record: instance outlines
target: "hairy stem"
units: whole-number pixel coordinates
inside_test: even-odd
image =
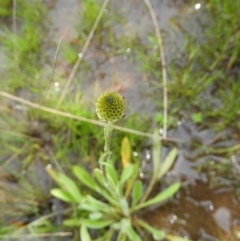
[[[107,125],[104,129],[105,144],[104,149],[105,152],[109,152],[110,150],[110,146],[111,138],[113,127],[113,123],[110,121],[108,121]]]
[[[103,173],[103,176],[105,180],[106,184],[108,184],[108,182],[106,172],[106,166],[102,163],[107,161],[111,155],[110,147],[112,131],[113,129],[113,123],[110,121],[109,120],[105,128],[104,129],[104,136],[105,142],[104,149],[104,153],[100,159],[99,161],[101,169]]]

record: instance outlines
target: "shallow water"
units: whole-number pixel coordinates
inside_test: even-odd
[[[234,241],[240,239],[237,228],[239,228],[240,216],[239,198],[234,194],[234,190],[221,188],[217,189],[210,189],[207,184],[199,181],[192,185],[188,186],[186,190],[182,190],[172,204],[165,205],[161,208],[149,212],[145,215],[145,219],[154,226],[161,229],[163,227],[175,232],[181,236],[190,238],[193,240],[228,240],[231,238],[235,237]]]
[[[232,157],[228,157],[221,155],[212,154],[198,148],[193,148],[193,143],[200,140],[202,144],[207,143],[220,133],[211,132],[210,130],[203,130],[198,132],[188,123],[184,123],[176,129],[176,136],[187,137],[187,144],[180,144],[178,156],[171,170],[167,175],[166,179],[169,183],[179,179],[183,181],[183,185],[182,189],[172,203],[168,204],[146,213],[143,217],[152,225],[161,229],[163,227],[175,232],[181,236],[190,238],[193,240],[213,240],[220,241],[233,239],[234,240],[240,240],[239,232],[240,212],[240,207],[239,190],[240,182],[239,173],[234,174],[235,166],[233,163],[231,164]],[[218,139],[215,144],[228,142],[227,134],[223,135],[223,137]]]

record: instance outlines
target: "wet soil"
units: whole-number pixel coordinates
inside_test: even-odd
[[[141,115],[151,116],[156,110],[156,106],[151,97],[152,93],[151,78],[142,72],[138,63],[132,63],[131,59],[134,58],[135,52],[134,47],[128,46],[116,50],[105,44],[103,39],[101,46],[90,45],[83,60],[88,63],[91,70],[84,74],[84,78],[80,75],[78,80],[75,84],[80,85],[83,93],[83,101],[92,103],[104,90],[113,90],[121,93],[125,97],[127,106],[129,106],[127,115],[131,113],[138,113]],[[155,0],[151,2],[156,12],[158,23],[162,31],[167,62],[169,63],[174,56],[176,56],[179,51],[183,46],[184,39],[182,30],[191,29],[192,33],[196,35],[198,31],[202,31],[201,27],[206,19],[204,10],[200,13],[196,12],[193,3],[185,5],[185,1],[160,1]],[[122,36],[130,40],[137,36],[139,39],[139,44],[148,43],[148,34],[155,34],[150,14],[144,2],[124,0],[120,2],[116,1],[110,1],[109,5],[104,14],[104,15],[115,13],[119,14],[124,20],[123,24],[112,24],[110,28],[116,36]],[[58,0],[50,12],[51,25],[48,40],[56,46],[61,36],[64,36],[64,41],[71,42],[77,42],[76,24],[81,24],[80,20],[80,16],[77,11],[83,6],[75,0],[71,0],[66,4],[63,0]],[[65,66],[64,60],[59,59],[58,66]],[[159,93],[158,99],[162,101],[162,93]],[[54,72],[62,72],[62,68],[60,67]],[[49,58],[53,59],[54,48]],[[80,52],[83,44],[84,43],[80,43],[79,50]],[[115,54],[121,49],[122,54]],[[161,67],[159,61],[159,72],[161,72]],[[65,83],[61,83],[60,90]],[[80,64],[79,70],[83,71]],[[94,112],[94,107],[89,106]],[[157,52],[157,46],[153,47]],[[178,25],[175,24],[176,18]],[[74,85],[70,89],[74,89]],[[51,64],[48,69],[51,69]]]

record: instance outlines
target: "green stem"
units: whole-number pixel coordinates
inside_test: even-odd
[[[111,135],[112,133],[113,127],[113,123],[110,121],[108,121],[107,125],[104,129],[104,133],[105,143],[104,150],[105,152],[109,152],[110,150]]]
[[[100,166],[101,169],[103,173],[103,176],[105,180],[106,184],[108,184],[108,182],[106,172],[106,166],[102,164],[101,163],[107,161],[111,155],[110,147],[112,131],[113,129],[113,122],[109,121],[108,122],[105,128],[104,129],[104,140],[105,138],[104,152],[102,156],[99,161],[100,162]]]

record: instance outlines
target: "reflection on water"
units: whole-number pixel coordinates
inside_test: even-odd
[[[145,219],[150,223],[156,227],[161,228],[165,227],[169,229],[174,230],[180,235],[184,233],[193,240],[202,240],[204,239],[211,240],[210,237],[216,240],[224,240],[219,237],[231,236],[234,232],[234,222],[239,221],[240,219],[239,213],[240,213],[239,203],[232,200],[235,196],[232,191],[217,194],[206,185],[200,182],[199,181],[196,185],[188,187],[190,190],[182,190],[177,200],[156,210],[148,212],[145,216]],[[169,217],[169,210],[172,213]]]
[[[201,8],[201,4],[200,3],[196,3],[198,4],[195,4],[195,9],[197,10]]]
[[[214,218],[217,224],[223,231],[228,232],[230,231],[232,221],[231,214],[231,210],[227,209],[229,208],[223,207],[221,207],[216,210],[216,211],[213,215]]]

